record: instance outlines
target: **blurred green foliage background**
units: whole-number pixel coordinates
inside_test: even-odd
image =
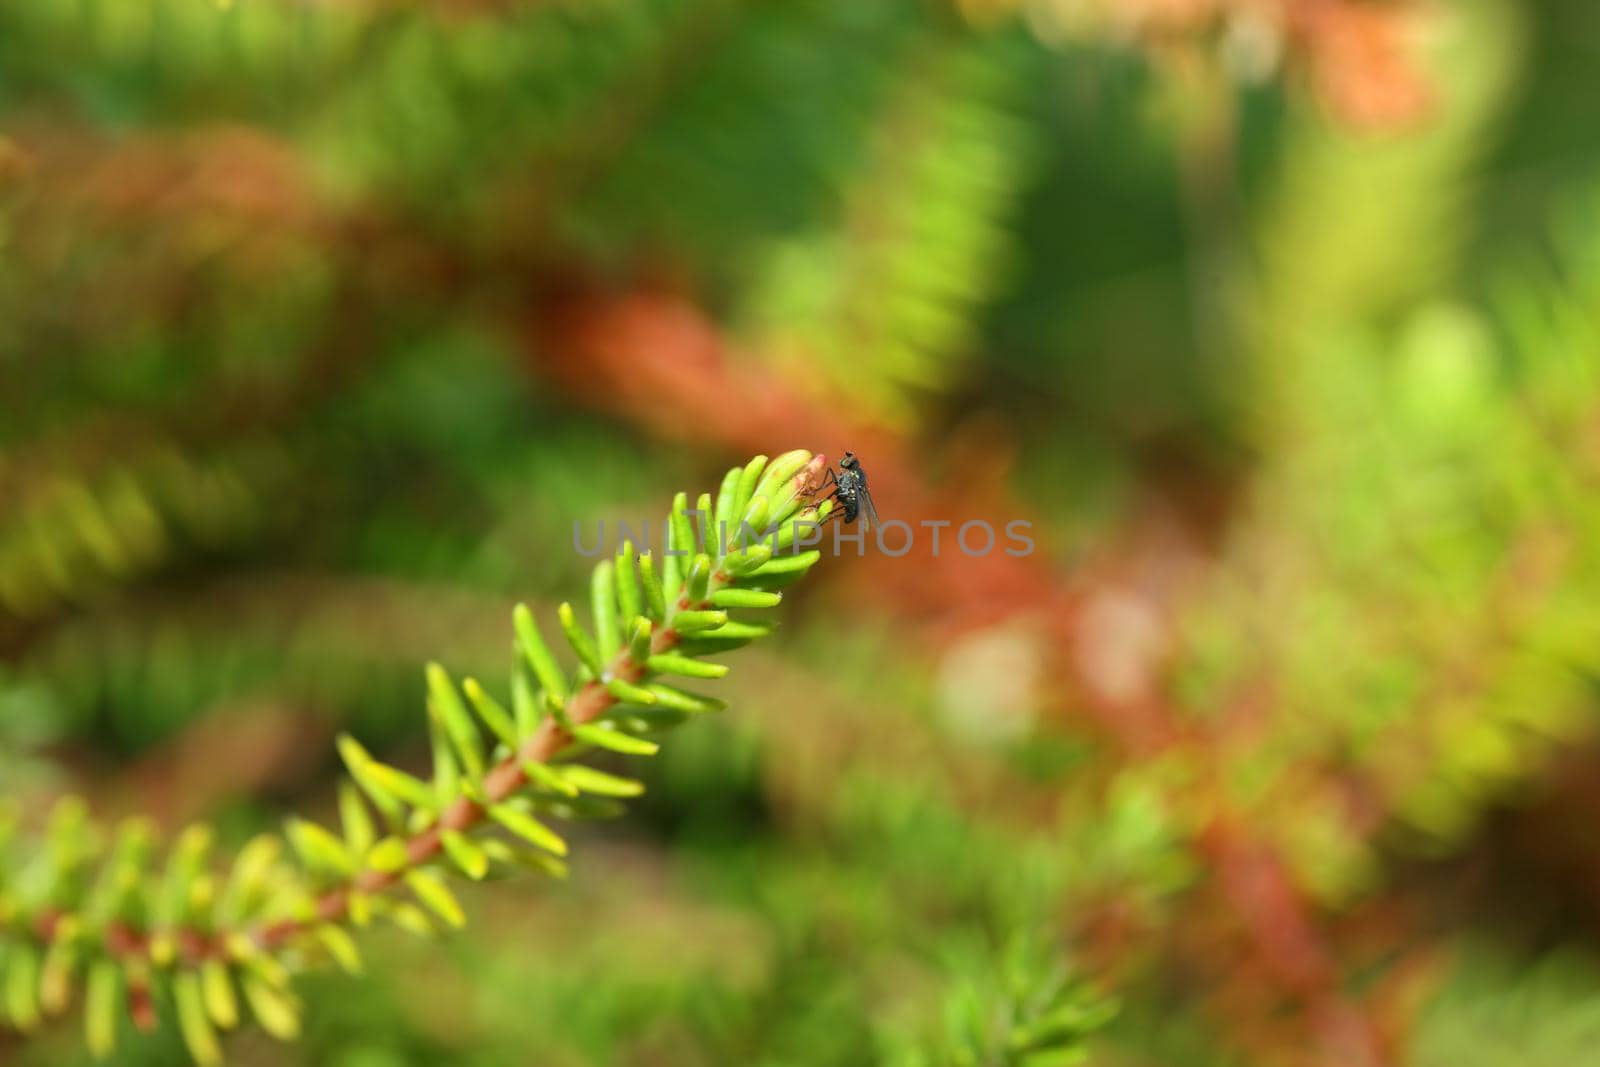
[[[1086,1055],[1101,1065],[1571,1065],[1600,1042],[1600,750],[1595,744],[1600,586],[1600,10],[1589,0],[1097,0],[988,2],[669,0],[10,0],[0,7],[0,783],[36,816],[58,792],[85,792],[99,814],[215,819],[234,843],[289,811],[329,812],[339,729],[401,763],[422,760],[421,662],[482,673],[502,664],[509,604],[576,596],[587,570],[571,528],[656,515],[677,487],[710,488],[727,464],[793,447],[861,453],[885,518],[1033,522],[1033,556],[913,554],[830,560],[786,605],[781,639],[741,657],[727,684],[733,712],[676,736],[627,819],[579,832],[572,880],[474,888],[469,930],[433,944],[374,937],[368,978],[315,977],[304,1040],[231,1039],[238,1064],[1011,1064],[1002,1051],[963,1061],[957,1030],[1003,1031],[1008,968],[1036,956],[1121,1003]],[[77,1063],[75,1027],[24,1042],[0,1028],[0,1061]],[[176,1063],[178,1039],[168,1031],[134,1044],[126,1063]]]

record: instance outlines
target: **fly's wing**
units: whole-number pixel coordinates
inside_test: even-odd
[[[881,526],[870,492],[864,483],[858,487],[857,496],[863,530],[873,530]]]

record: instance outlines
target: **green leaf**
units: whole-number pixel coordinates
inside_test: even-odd
[[[727,555],[722,562],[722,569],[725,574],[734,579],[747,575],[759,569],[774,557],[773,547],[767,544],[754,544]]]
[[[530,815],[507,804],[496,804],[488,807],[488,813],[492,819],[526,841],[559,856],[565,856],[568,851],[566,843],[560,836]]]
[[[722,481],[717,494],[713,513],[710,519],[712,536],[708,538],[708,547],[714,543],[716,547],[715,555],[721,557],[724,553],[731,535],[736,532],[736,517],[733,513],[739,483],[742,473],[742,468],[734,467],[727,472]]]
[[[182,972],[173,978],[172,989],[181,1035],[190,1054],[200,1067],[210,1067],[223,1063],[222,1051],[206,1009],[198,975],[192,972]]]
[[[496,737],[514,749],[520,741],[519,729],[511,714],[490,695],[475,678],[469,677],[462,683],[467,696],[478,716]]]
[[[703,493],[697,498],[695,511],[699,529],[699,544],[703,552],[715,558],[717,551],[714,543],[713,510],[713,501],[710,493]]]
[[[484,842],[484,847],[494,862],[506,865],[515,865],[540,872],[556,878],[565,879],[568,875],[568,865],[558,858],[540,850],[516,848],[504,841],[492,839]]]
[[[82,928],[82,920],[76,916],[68,915],[58,921],[54,939],[45,951],[41,971],[39,1000],[44,1015],[60,1015],[70,1003],[80,951],[76,942]]]
[[[52,810],[45,834],[47,848],[52,866],[59,876],[67,876],[80,870],[90,859],[95,849],[94,832],[90,825],[87,804],[80,796],[68,795],[57,801]]]
[[[518,604],[513,613],[513,623],[518,646],[544,691],[562,701],[566,700],[569,694],[565,678],[539,631],[532,614],[525,604]]]
[[[341,783],[338,791],[340,816],[346,843],[351,853],[358,857],[364,854],[376,839],[377,831],[369,811],[358,790],[348,783]]]
[[[689,716],[681,710],[665,708],[659,705],[650,707],[626,706],[621,705],[613,707],[592,720],[592,725],[611,723],[631,734],[666,730],[681,725]],[[574,756],[580,754],[575,751]]]
[[[629,642],[630,646],[629,653],[630,659],[636,664],[643,665],[647,663],[652,648],[653,626],[650,620],[641,616],[634,618],[630,633]]]
[[[695,694],[660,683],[652,683],[649,688],[661,706],[678,710],[691,714],[703,714],[724,710],[726,706],[725,702],[715,698]]]
[[[442,879],[431,871],[415,868],[405,875],[405,882],[421,903],[449,925],[458,928],[466,924],[466,916],[457,899]]]
[[[5,973],[5,1004],[9,1016],[15,1028],[25,1033],[35,1028],[41,1019],[38,995],[40,956],[37,949],[26,943],[14,943],[7,949]]]
[[[201,874],[213,840],[211,829],[203,824],[193,824],[182,831],[170,852],[156,915],[164,925],[175,926],[187,918],[192,900],[191,892],[195,881]]]
[[[791,493],[793,480],[811,461],[813,453],[804,449],[797,449],[780,454],[769,463],[764,474],[755,489],[753,495],[764,495],[773,500],[778,500]]]
[[[322,826],[297,817],[291,817],[286,824],[286,836],[304,865],[312,871],[340,875],[352,874],[357,868],[356,859],[341,840]]]
[[[766,495],[770,501],[769,522],[781,523],[793,511],[805,485],[799,476],[811,462],[812,454],[806,450],[794,450],[774,458],[756,491],[757,495]]]
[[[252,913],[259,904],[274,867],[281,853],[282,839],[273,834],[261,834],[250,840],[237,854],[229,880],[217,908],[217,919],[221,925],[233,925]]]
[[[589,670],[593,677],[600,678],[604,673],[604,665],[594,641],[578,622],[572,605],[564,601],[559,607],[558,612],[560,623],[569,644],[582,662]]]
[[[727,612],[721,610],[682,610],[673,615],[671,626],[677,633],[686,635],[719,628],[728,622]]]
[[[713,679],[724,677],[729,671],[728,665],[708,662],[674,653],[665,653],[651,656],[647,662],[650,671],[660,674],[674,674],[686,677]]]
[[[574,727],[572,732],[577,739],[595,746],[626,754],[645,755],[652,755],[659,751],[659,745],[653,742],[633,737],[619,730],[597,725],[587,724]]]
[[[650,553],[644,553],[639,560],[639,568],[641,587],[644,594],[646,607],[652,620],[659,623],[666,618],[666,602],[664,588],[656,572],[654,560]]]
[[[690,656],[699,656],[718,653],[738,648],[752,641],[769,635],[776,627],[770,623],[750,623],[739,621],[730,621],[714,631],[696,634],[682,640],[676,648],[679,653]]]
[[[642,782],[612,775],[582,764],[572,764],[562,768],[560,773],[571,785],[582,791],[603,796],[618,797],[633,797],[643,794],[645,788]]]
[[[766,496],[758,495],[752,499],[741,520],[738,543],[747,546],[752,546],[766,540],[770,500]]]
[[[431,787],[416,777],[382,763],[374,762],[367,767],[367,773],[386,791],[416,808],[434,812],[439,808],[438,799]]]
[[[426,670],[430,704],[435,709],[468,777],[475,782],[481,781],[485,770],[482,736],[450,676],[439,663],[429,663]]]
[[[812,549],[800,553],[775,555],[770,560],[751,572],[752,576],[760,578],[797,573],[804,574],[822,557],[820,551]]]
[[[631,619],[642,614],[644,607],[635,564],[636,555],[631,541],[625,541],[614,560],[617,600],[620,617],[624,619]]]
[[[122,1013],[122,979],[120,967],[109,959],[100,959],[90,966],[87,978],[84,1015],[86,1044],[91,1054],[98,1058],[105,1058],[115,1051],[120,1017]]]
[[[253,1015],[267,1033],[280,1040],[293,1040],[299,1035],[300,1029],[299,1005],[293,997],[271,986],[256,976],[246,975],[242,977],[241,985]]]
[[[427,704],[430,746],[433,759],[433,791],[435,799],[435,810],[442,811],[457,799],[462,793],[460,768],[437,705],[431,698]]]
[[[441,841],[447,854],[460,870],[474,880],[481,880],[488,872],[488,860],[482,849],[460,831],[447,829],[441,832]]]
[[[191,915],[202,916],[208,915],[215,902],[217,881],[215,875],[207,872],[200,875],[191,883],[188,898],[188,909]]]
[[[700,547],[693,520],[690,518],[687,494],[679,491],[674,497],[673,506],[669,519],[675,547],[689,554],[679,558],[687,561]],[[687,572],[686,562],[683,571]]]
[[[238,1000],[235,993],[230,970],[226,962],[220,958],[212,957],[203,962],[200,969],[200,982],[208,1015],[214,1024],[223,1029],[231,1029],[237,1025],[239,1020]]]
[[[814,531],[812,527],[819,527],[836,506],[833,499],[826,500],[814,510],[807,509],[781,523],[778,528],[776,539],[772,546],[775,556],[788,556],[796,554],[797,543],[803,534],[809,538]]]
[[[603,560],[596,564],[591,577],[591,608],[594,624],[598,654],[603,663],[610,662],[621,649],[614,563],[609,560]]]
[[[424,910],[409,902],[398,901],[390,904],[388,908],[388,916],[398,926],[407,931],[422,937],[433,937],[436,932],[432,922]]]
[[[730,515],[735,522],[742,518],[748,509],[750,502],[756,493],[756,488],[766,467],[768,457],[759,455],[750,460],[743,469],[740,475]]]
[[[349,734],[341,734],[336,741],[340,756],[352,778],[379,810],[390,819],[399,819],[403,812],[402,798],[386,787],[379,777],[369,773],[376,762],[362,745]]]
[[[654,694],[648,689],[621,679],[612,679],[606,686],[608,692],[621,702],[648,706],[653,705],[656,701]]]
[[[398,837],[388,836],[377,842],[367,854],[366,859],[367,866],[374,870],[386,873],[393,873],[409,865],[410,861],[408,847],[405,841]]]
[[[291,980],[291,975],[287,965],[275,956],[262,951],[252,944],[249,951],[239,959],[247,972],[275,989],[288,990]]]
[[[542,715],[523,665],[518,664],[513,667],[511,683],[513,711],[519,739],[525,739],[532,736],[542,721]]]
[[[686,582],[686,597],[691,604],[699,604],[705,600],[714,565],[708,555],[701,553],[695,556],[688,571]]]
[[[84,910],[91,920],[103,922],[122,913],[141,899],[145,871],[156,846],[156,831],[151,820],[140,817],[129,817],[119,822],[112,854],[103,866],[98,882]]]
[[[535,760],[524,760],[521,765],[531,782],[541,785],[561,794],[572,796],[577,795],[577,789],[569,783],[548,764]]]
[[[364,969],[359,949],[353,937],[341,926],[329,922],[316,926],[316,935],[329,954],[346,973],[354,975],[362,973]]]
[[[668,519],[666,545],[663,563],[662,583],[665,600],[669,605],[676,603],[681,593],[687,560],[696,550],[692,530],[685,512],[687,508],[687,495],[680,491],[675,495]]]
[[[725,609],[756,608],[772,608],[782,601],[781,594],[773,592],[752,589],[724,588],[712,593],[711,602],[714,607]]]

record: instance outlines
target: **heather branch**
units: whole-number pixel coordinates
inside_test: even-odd
[[[638,794],[643,786],[565,759],[589,745],[648,755],[658,747],[640,736],[722,705],[657,680],[663,677],[718,678],[728,669],[699,657],[742,645],[766,631],[728,617],[727,608],[770,607],[782,599],[775,589],[803,575],[820,556],[788,543],[791,558],[772,560],[783,539],[751,543],[740,536],[746,525],[824,518],[831,505],[808,502],[827,461],[800,450],[729,470],[718,494],[699,497],[697,532],[684,493],[673,502],[667,557],[658,575],[651,555],[634,556],[631,544],[595,568],[592,586],[594,634],[582,627],[568,603],[559,612],[564,635],[582,665],[576,684],[568,683],[525,607],[516,616],[517,653],[509,712],[471,678],[462,691],[437,664],[427,671],[434,776],[427,782],[374,760],[353,738],[342,739],[341,751],[355,784],[340,791],[343,838],[313,823],[290,819],[286,834],[260,836],[242,849],[224,877],[212,872],[209,829],[190,826],[169,849],[164,872],[153,871],[154,833],[143,820],[124,822],[109,849],[78,800],[60,805],[31,868],[39,876],[12,886],[4,876],[28,864],[0,862],[0,985],[11,1020],[22,1030],[65,1008],[75,984],[85,985],[87,1041],[98,1055],[112,1051],[119,1010],[144,1029],[156,1024],[156,991],[167,990],[188,1049],[202,1065],[222,1058],[216,1032],[239,1021],[239,990],[259,1024],[278,1037],[295,1036],[300,1009],[289,988],[292,972],[323,956],[357,971],[361,958],[345,924],[364,925],[377,913],[418,931],[432,928],[425,910],[388,892],[403,885],[441,921],[460,926],[465,914],[433,867],[452,867],[479,879],[494,865],[515,862],[560,873],[566,843],[532,814],[544,805],[558,815],[582,816],[585,804]],[[492,822],[529,849],[482,833]],[[487,757],[483,751],[485,729],[500,745]],[[279,861],[285,839],[300,862]],[[5,855],[8,825],[0,821],[0,861]]]

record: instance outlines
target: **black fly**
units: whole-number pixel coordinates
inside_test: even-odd
[[[847,450],[841,458],[837,474],[831,467],[827,472],[823,487],[831,481],[834,487],[831,496],[838,502],[844,523],[854,522],[858,516],[863,516],[863,529],[869,530],[880,526],[879,521],[868,487],[867,475],[854,453]]]

